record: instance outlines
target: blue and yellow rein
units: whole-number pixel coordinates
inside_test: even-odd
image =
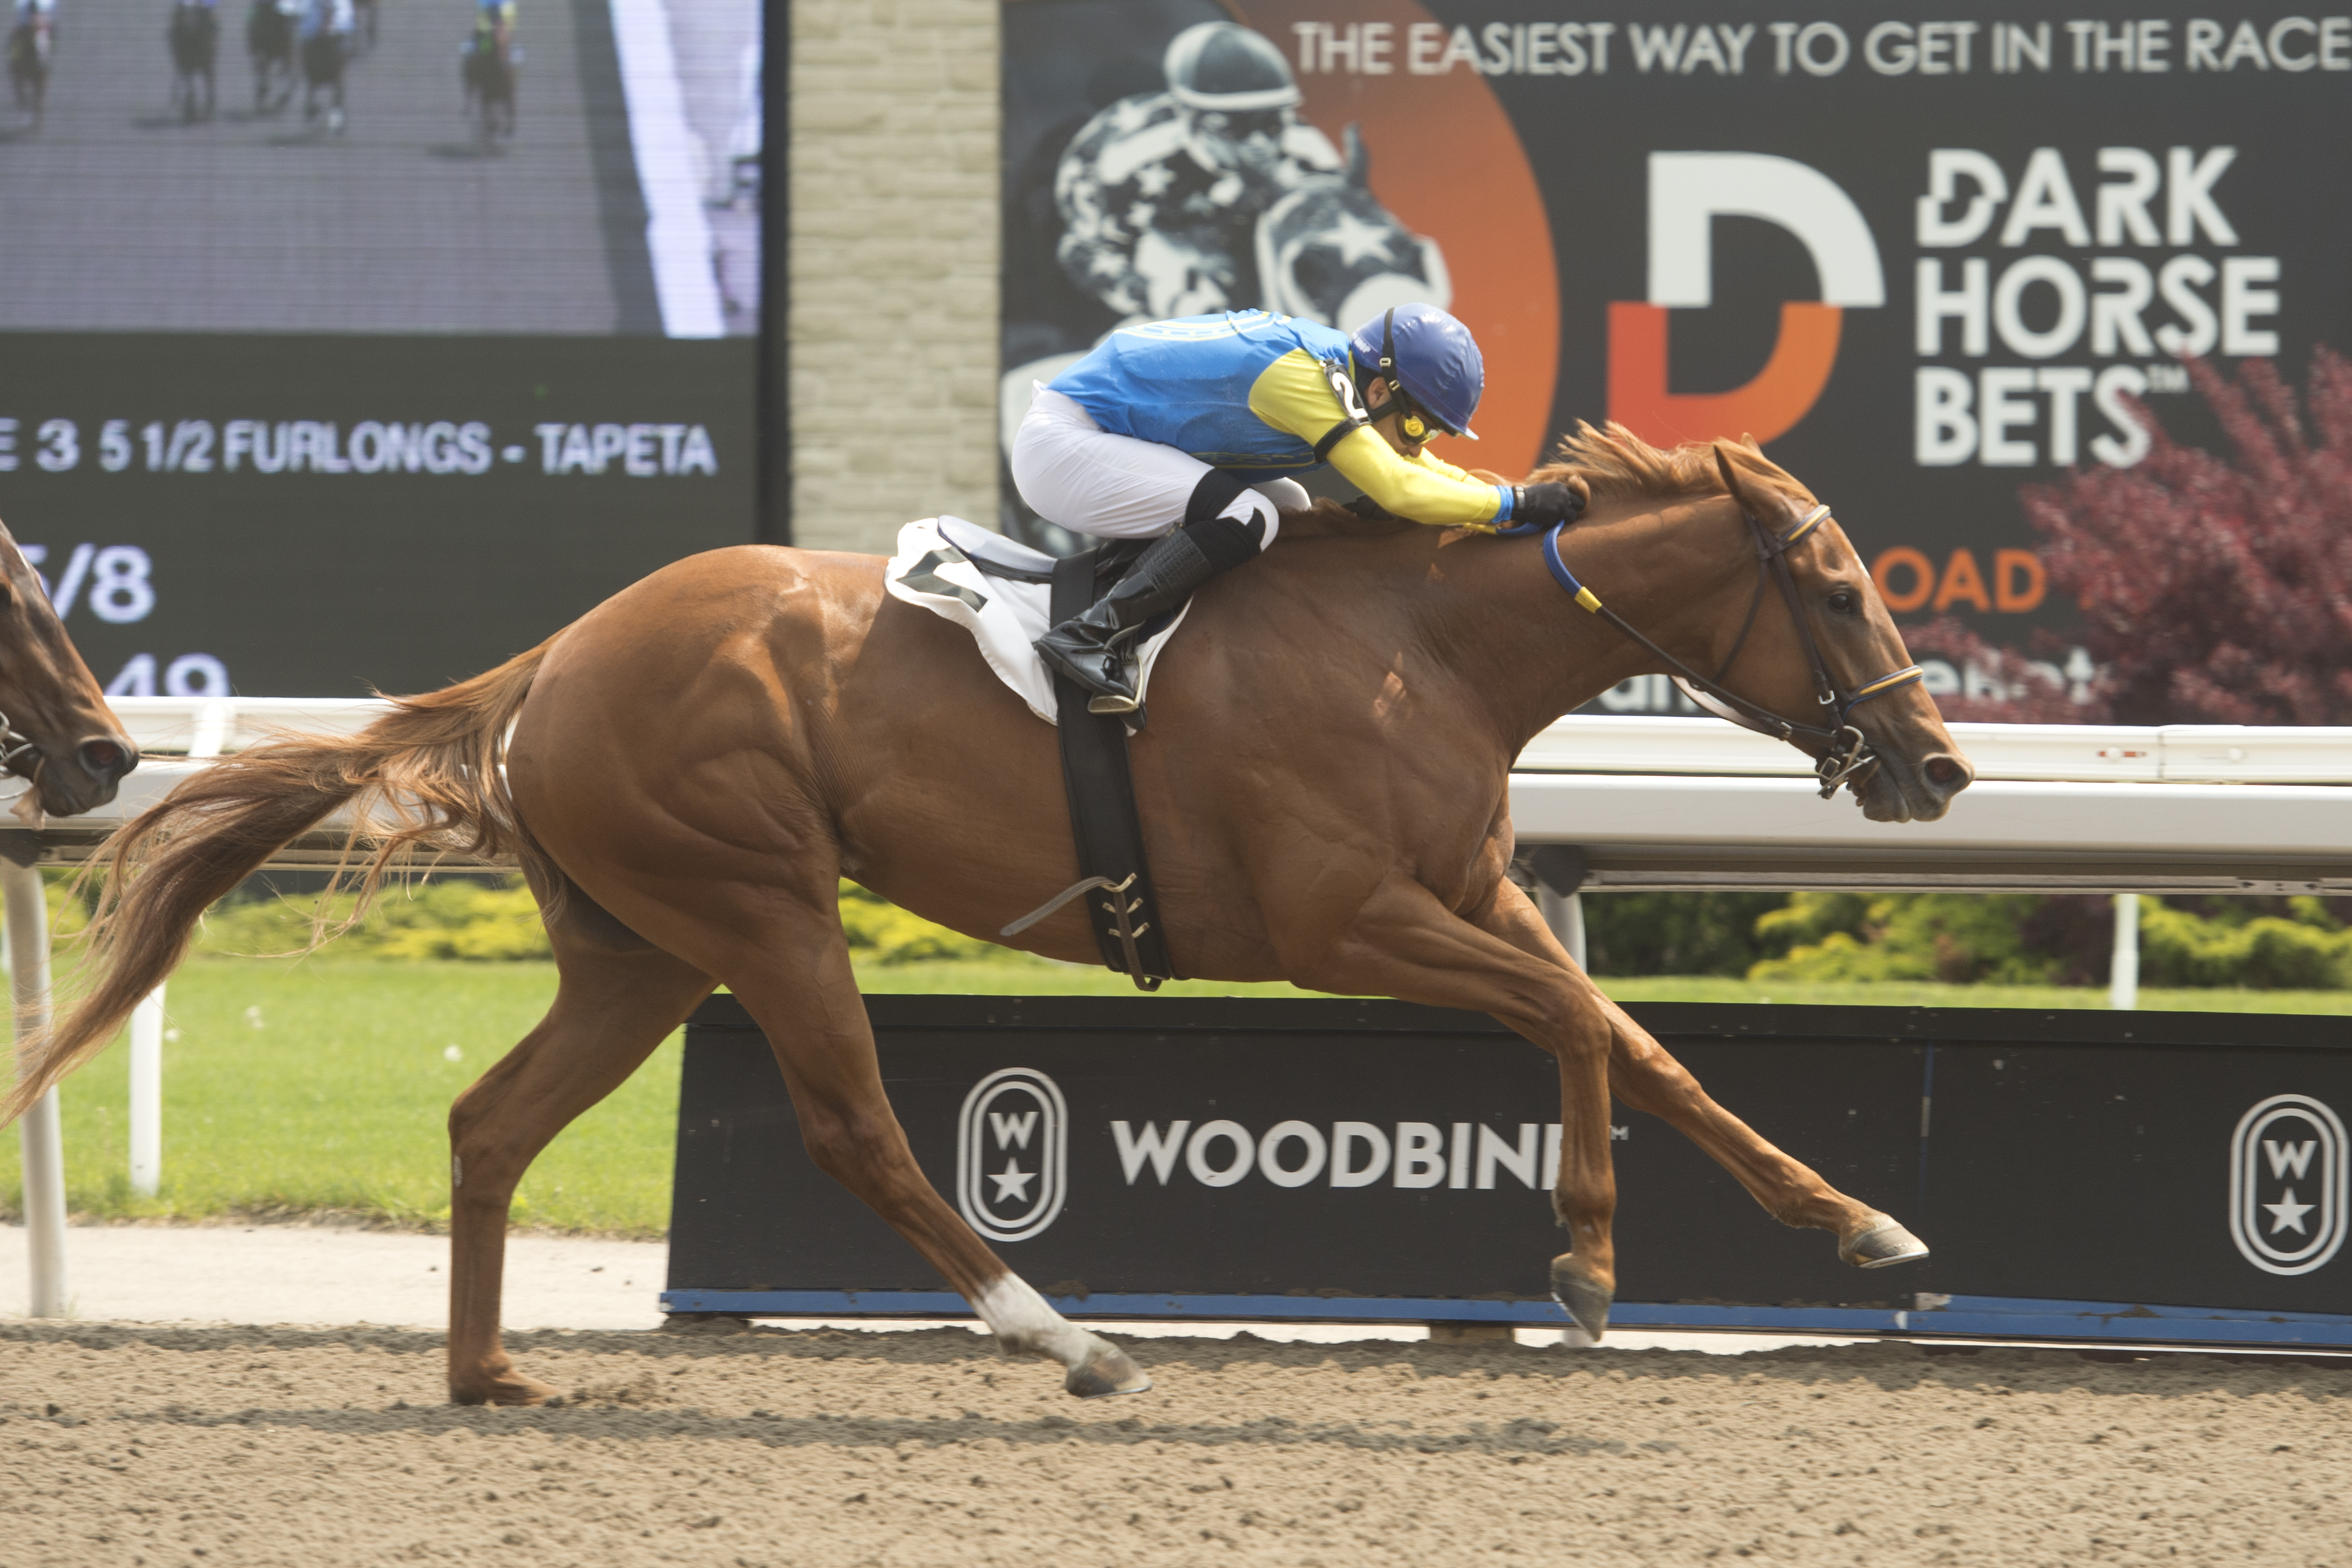
[[[1559,543],[1568,522],[1556,523],[1542,532],[1541,554],[1550,575],[1579,606],[1601,619],[1676,671],[1676,683],[1717,716],[1792,743],[1800,736],[1821,740],[1825,746],[1816,767],[1823,799],[1877,761],[1862,732],[1849,721],[1852,711],[1862,703],[1924,679],[1923,668],[1914,664],[1865,681],[1849,691],[1837,685],[1821,655],[1786,559],[1788,552],[1832,518],[1829,505],[1819,504],[1786,533],[1775,535],[1743,507],[1742,515],[1757,539],[1759,576],[1747,622],[1715,676],[1703,675],[1673,656],[1609,607],[1566,566]],[[1826,724],[1798,723],[1733,692],[1720,683],[1743,647],[1768,576],[1775,580],[1790,611],[1811,668],[1817,696],[1823,709],[1832,710]],[[1538,531],[1535,523],[1492,530],[1499,537],[1524,537]]]

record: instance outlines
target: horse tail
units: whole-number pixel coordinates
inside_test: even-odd
[[[362,918],[395,858],[411,849],[516,857],[531,867],[545,858],[510,813],[501,773],[507,735],[554,639],[472,679],[430,694],[393,699],[393,710],[359,733],[341,736],[288,734],[211,763],[97,847],[88,872],[100,889],[79,963],[92,984],[62,1020],[19,1041],[16,1084],[0,1105],[3,1127],[108,1042],[133,1009],[183,960],[202,915],[289,842],[345,807],[352,823],[352,851],[334,879],[341,886],[354,857],[367,858],[352,879],[360,898],[351,918],[330,930],[322,903],[310,944],[314,948]]]

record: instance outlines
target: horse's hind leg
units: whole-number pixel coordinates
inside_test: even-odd
[[[748,974],[724,969],[730,988],[751,1012],[772,1044],[801,1122],[805,1147],[814,1162],[871,1207],[926,1258],[973,1306],[1008,1353],[1044,1355],[1066,1368],[1065,1389],[1080,1397],[1142,1391],[1150,1380],[1117,1346],[1069,1322],[994,1255],[938,1193],[919,1167],[886,1096],[867,1016],[854,979],[837,915],[829,903],[822,909],[803,907],[762,931],[751,955],[759,967]],[[783,955],[793,955],[788,971],[775,963]],[[823,891],[829,898],[835,885],[828,875]]]
[[[1623,1102],[1675,1128],[1729,1172],[1769,1214],[1790,1226],[1824,1229],[1839,1237],[1841,1257],[1847,1262],[1869,1268],[1926,1258],[1927,1246],[1885,1214],[1840,1192],[1811,1169],[1781,1151],[1708,1096],[1693,1075],[1585,976],[1570,968],[1574,984],[1610,1031],[1608,1088]],[[1566,958],[1529,901],[1516,887],[1504,885],[1487,926],[1526,951]]]
[[[547,1016],[519,1045],[462,1095],[451,1110],[452,1258],[448,1372],[452,1397],[460,1404],[537,1404],[555,1391],[518,1373],[499,1342],[503,1251],[509,1210],[515,1187],[535,1156],[567,1125],[624,1082],[712,987],[713,982],[690,965],[616,931],[612,941],[583,931],[585,921],[575,914],[551,931],[561,975],[558,994]]]

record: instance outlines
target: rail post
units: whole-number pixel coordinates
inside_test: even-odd
[[[160,985],[135,1005],[129,1025],[129,1155],[131,1189],[138,1196],[153,1197],[159,1190],[162,1157],[162,1102],[164,988]]]
[[[165,988],[161,984],[135,1006],[130,1024],[129,1121],[130,1185],[135,1196],[152,1197],[159,1192],[162,1158],[163,1116],[162,1085]],[[227,700],[210,699],[197,708],[187,754],[191,761],[215,759],[227,747],[234,734],[237,712]]]
[[[1580,893],[1559,894],[1548,887],[1538,885],[1538,906],[1547,924],[1567,950],[1580,969],[1588,969],[1585,925]]]
[[[2135,893],[2114,894],[2115,921],[2109,993],[2111,1009],[2131,1010],[2137,1007],[2139,975],[2139,940],[2138,895]]]
[[[26,1314],[36,1319],[63,1317],[67,1307],[65,1249],[65,1188],[58,1089],[51,1087],[20,1121],[26,1226],[29,1254],[30,1298]],[[0,899],[5,899],[5,925],[14,1008],[16,1039],[20,1042],[47,1024],[50,1011],[48,917],[41,875],[37,868],[5,864],[0,867]]]

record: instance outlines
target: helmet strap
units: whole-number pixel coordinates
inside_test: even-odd
[[[1392,307],[1384,314],[1381,351],[1376,365],[1376,374],[1385,385],[1386,394],[1378,404],[1368,403],[1366,412],[1369,421],[1376,425],[1392,414],[1401,415],[1400,425],[1412,415],[1400,395],[1402,390],[1395,375],[1392,326],[1394,310]]]
[[[1394,307],[1384,312],[1381,352],[1376,368],[1387,389],[1387,395],[1377,405],[1367,404],[1367,418],[1375,425],[1392,414],[1398,416],[1399,432],[1406,441],[1418,445],[1433,437],[1434,421],[1426,417],[1405,393],[1396,374],[1392,328]]]

